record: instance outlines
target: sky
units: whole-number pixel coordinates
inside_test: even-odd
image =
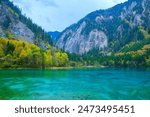
[[[119,3],[122,3],[126,1],[127,0],[9,0],[11,1],[20,8],[23,14],[32,19],[32,21],[40,26],[47,31],[61,31],[72,24],[76,23],[78,21],[89,13],[100,9],[106,9],[111,7]]]

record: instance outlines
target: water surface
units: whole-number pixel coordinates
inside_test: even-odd
[[[100,68],[95,68],[93,69],[81,69],[59,70],[0,70],[0,99],[5,100],[21,100],[19,99],[28,100],[65,100],[108,100],[112,99],[119,100],[150,100],[150,70],[142,69],[122,69]]]

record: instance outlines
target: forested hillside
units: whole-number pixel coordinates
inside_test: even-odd
[[[127,2],[119,4],[111,8],[104,10],[98,10],[91,13],[86,16],[76,23],[70,26],[63,31],[58,38],[58,40],[56,43],[56,47],[60,49],[62,49],[70,53],[75,53],[81,55],[85,54],[94,49],[97,49],[102,52],[102,53],[107,54],[120,51],[121,48],[127,44],[131,42],[139,42],[144,40],[144,37],[143,32],[149,33],[150,34],[150,4],[149,6],[150,2],[149,0],[128,0]]]
[[[19,8],[14,5],[13,4],[13,3],[8,0],[1,0],[0,3],[0,37],[3,37],[17,39],[26,41],[30,43],[34,43],[39,46],[43,48],[45,47],[45,42],[51,43],[51,38],[48,34],[48,33],[44,31],[41,27],[34,23],[33,23],[31,19],[26,17],[27,16],[22,15],[22,14]]]
[[[150,67],[150,17],[149,19],[150,11],[149,0],[130,0],[122,4],[116,5],[116,6],[106,10],[99,10],[91,13],[82,19],[77,23],[67,28],[60,34],[59,32],[55,32],[53,37],[54,37],[53,43],[57,48],[61,49],[61,51],[52,46],[51,34],[44,31],[41,27],[34,23],[33,23],[31,19],[26,17],[27,16],[22,15],[21,11],[8,0],[0,0],[0,68],[40,68],[59,67],[74,66],[72,67],[91,66],[97,66],[126,67]]]
[[[39,26],[37,24],[33,23],[31,19],[26,17],[27,16],[22,15],[21,11],[17,7],[13,5],[13,3],[8,0],[0,0],[0,68],[47,68],[56,66],[57,67],[63,67],[68,65],[68,55],[65,53],[58,50],[51,46],[51,39],[50,35],[46,32]]]
[[[24,41],[12,40],[11,40],[4,38],[0,38],[0,68],[47,68],[56,66],[57,67],[67,66],[69,60],[68,59],[68,55],[65,53],[63,53],[47,44],[47,49],[44,50],[40,48],[34,44],[30,44]]]
[[[98,10],[93,12],[89,14],[83,18],[78,22],[65,29],[60,35],[56,43],[56,47],[64,50],[70,54],[69,56],[70,60],[77,61],[81,61],[85,65],[94,65],[115,66],[130,67],[134,67],[143,66],[141,67],[149,66],[150,56],[150,50],[149,46],[150,42],[150,0],[128,0],[127,2],[119,4],[111,8],[104,10]]]

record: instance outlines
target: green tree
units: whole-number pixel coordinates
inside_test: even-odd
[[[146,64],[149,68],[150,66],[150,55],[148,59],[146,59]]]
[[[8,31],[6,31],[6,35],[8,39],[14,39],[15,38],[13,34]]]
[[[4,57],[5,56],[3,46],[0,42],[0,57]]]
[[[68,55],[66,53],[56,52],[56,54],[57,66],[58,66],[62,67],[67,65],[68,63]]]
[[[5,55],[9,54],[13,55],[13,53],[15,49],[15,45],[9,41],[8,40],[6,47]]]

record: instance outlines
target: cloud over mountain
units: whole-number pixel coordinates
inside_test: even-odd
[[[69,0],[71,1],[67,0],[10,0],[12,1],[21,8],[23,13],[27,15],[26,16],[30,17],[34,22],[42,26],[45,30],[49,31],[50,30],[57,30],[61,31],[68,26],[73,23],[78,21],[79,19],[83,17],[90,12],[100,9],[105,9],[110,7],[116,4],[126,1],[127,0]]]

